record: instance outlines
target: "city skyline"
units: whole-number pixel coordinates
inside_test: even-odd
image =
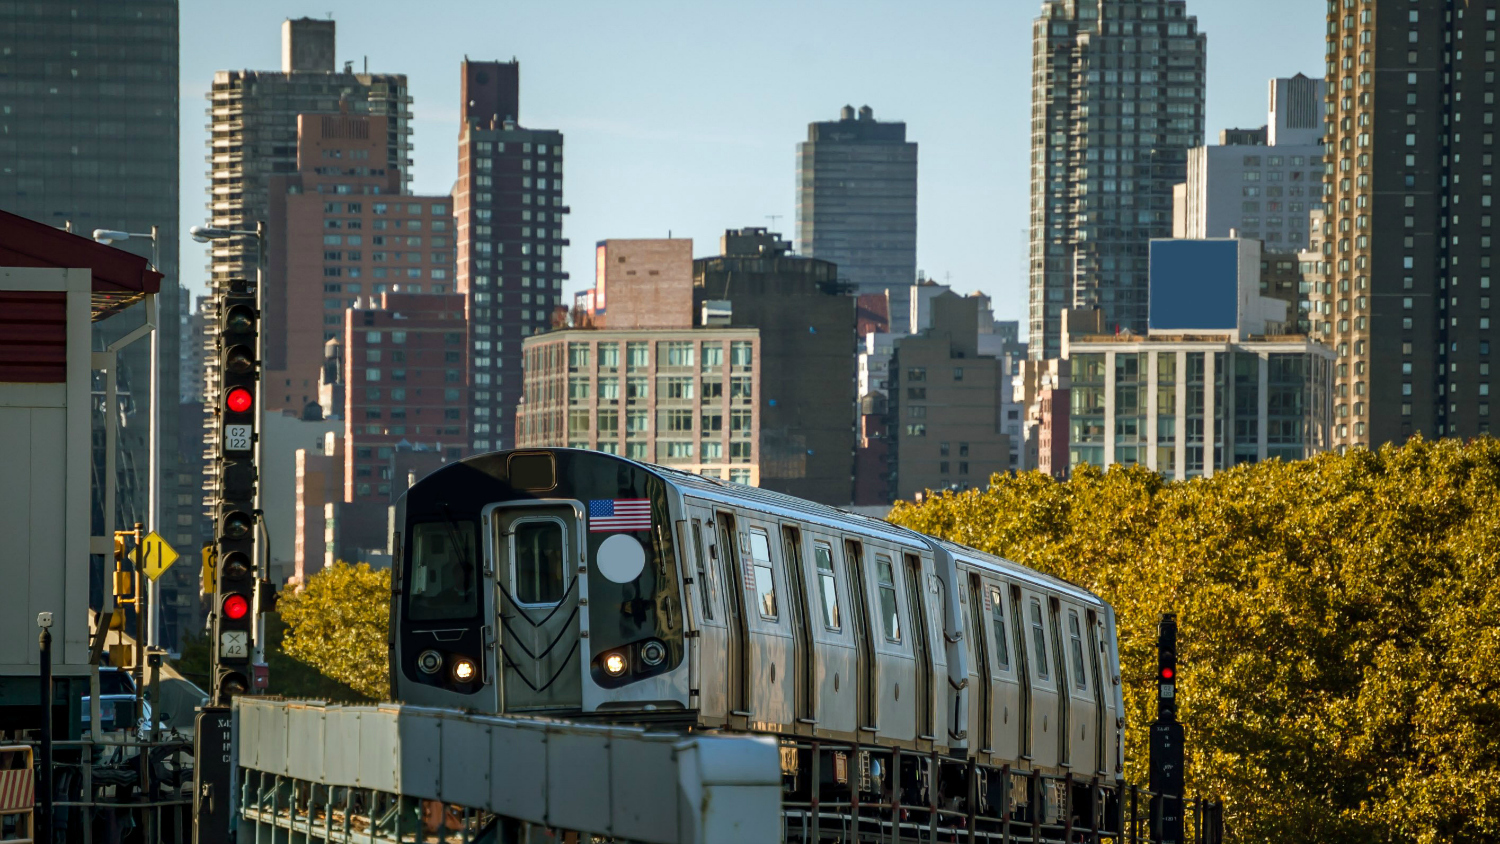
[[[1024,229],[1026,224],[1030,32],[1041,3],[1011,2],[1000,8],[958,2],[923,11],[892,2],[876,15],[842,4],[795,10],[800,29],[783,26],[794,6],[764,6],[754,20],[685,4],[653,4],[654,15],[635,15],[605,6],[591,7],[586,30],[558,26],[564,15],[539,6],[500,10],[468,4],[450,6],[454,13],[388,27],[392,14],[371,14],[371,5],[276,3],[232,8],[237,39],[212,39],[213,28],[229,20],[215,3],[182,8],[182,210],[184,226],[205,215],[204,112],[214,70],[279,68],[280,24],[284,18],[331,14],[339,26],[337,62],[379,73],[407,74],[413,99],[413,191],[444,194],[457,178],[458,86],[462,59],[521,61],[531,124],[559,129],[570,137],[569,245],[562,256],[569,296],[592,278],[592,243],[609,237],[693,237],[696,255],[708,255],[723,229],[757,225],[793,235],[796,145],[811,121],[826,119],[844,105],[870,105],[882,119],[906,121],[910,138],[920,143],[918,266],[932,278],[992,296],[999,319],[1025,319]],[[1266,79],[1322,71],[1321,40],[1322,8],[1292,0],[1275,0],[1276,14],[1221,0],[1198,0],[1189,7],[1209,39],[1207,130],[1262,125]],[[183,282],[197,294],[205,288],[206,253],[190,241],[183,243]],[[1257,49],[1274,41],[1282,50]],[[1215,31],[1234,34],[1216,42]]]

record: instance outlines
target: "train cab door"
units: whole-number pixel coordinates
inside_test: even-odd
[[[1049,597],[1046,600],[1050,643],[1056,688],[1057,706],[1056,715],[1058,751],[1059,765],[1072,766],[1073,730],[1072,726],[1073,704],[1072,691],[1074,687],[1063,632],[1062,610],[1057,598]]]
[[[877,685],[877,669],[871,630],[873,620],[869,610],[863,556],[863,544],[856,540],[844,540],[845,566],[849,587],[851,610],[850,614],[857,647],[856,681],[857,689],[857,730],[875,731],[878,714],[874,696]]]
[[[573,506],[548,504],[541,506],[521,506],[495,510],[490,517],[494,534],[496,587],[500,594],[496,601],[500,624],[499,641],[502,669],[502,712],[582,709],[581,671],[575,663],[579,656],[579,566],[582,544],[578,515]]]
[[[930,741],[935,739],[933,720],[933,689],[934,665],[931,648],[929,618],[927,609],[926,592],[922,587],[924,581],[922,560],[918,555],[907,553],[904,557],[909,612],[911,620],[913,651],[916,664],[915,700],[916,738]]]
[[[1100,774],[1106,773],[1108,755],[1107,739],[1113,725],[1106,691],[1109,687],[1104,668],[1107,663],[1102,633],[1104,625],[1093,610],[1088,610],[1085,615],[1087,638],[1086,646],[1089,657],[1089,676],[1093,692],[1094,712],[1091,728],[1093,732],[1094,772]]]
[[[1058,720],[1060,708],[1059,684],[1055,662],[1056,647],[1051,640],[1049,615],[1046,596],[1029,589],[1021,589],[1021,618],[1026,631],[1028,673],[1030,684],[1030,749],[1033,762],[1037,767],[1054,768],[1062,764],[1062,734]]]
[[[815,690],[816,686],[815,654],[810,626],[811,620],[807,598],[808,586],[805,569],[806,564],[801,531],[796,525],[783,524],[781,528],[785,577],[787,586],[787,604],[793,636],[793,674],[794,678],[793,705],[794,730],[801,731],[816,724]]]
[[[1012,621],[1010,633],[1019,688],[1019,757],[1033,761],[1034,736],[1033,717],[1035,710],[1031,663],[1035,660],[1028,642],[1029,629],[1023,607],[1028,606],[1019,587],[1011,585],[1009,591],[1009,617]]]
[[[712,723],[718,723],[728,718],[728,700],[725,680],[729,633],[722,607],[724,589],[710,553],[713,542],[713,515],[709,510],[691,506],[685,543],[692,557],[692,582],[689,589],[697,622],[697,639],[693,661],[693,687],[698,689],[700,715]]]
[[[719,579],[724,585],[725,609],[727,628],[727,655],[723,673],[726,679],[726,690],[731,726],[743,728],[748,726],[746,720],[750,715],[747,665],[748,632],[744,597],[746,578],[736,538],[736,521],[734,515],[720,510],[715,517],[717,540],[710,553],[719,569]]]

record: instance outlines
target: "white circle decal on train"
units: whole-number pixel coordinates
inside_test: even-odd
[[[599,572],[611,581],[622,584],[634,581],[641,573],[645,564],[645,550],[639,541],[627,534],[615,534],[605,539],[596,553],[596,566]]]

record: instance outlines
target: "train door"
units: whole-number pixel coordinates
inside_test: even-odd
[[[1057,598],[1048,597],[1047,602],[1048,627],[1057,693],[1057,715],[1058,729],[1056,735],[1058,743],[1059,764],[1069,767],[1072,763],[1072,685],[1062,632],[1061,612]]]
[[[934,673],[926,597],[926,592],[922,587],[923,580],[922,561],[918,555],[908,553],[904,555],[906,580],[907,599],[911,620],[913,653],[915,658],[916,676],[914,685],[915,699],[916,738],[930,740],[935,738],[932,716],[933,700],[932,682]]]
[[[992,678],[993,674],[989,648],[983,628],[983,589],[980,575],[972,572],[969,576],[969,590],[966,636],[973,643],[971,654],[975,671],[970,686],[976,690],[976,698],[971,705],[971,720],[977,725],[977,731],[971,733],[978,741],[979,753],[995,753],[992,725]]]
[[[838,539],[809,531],[804,533],[804,540],[812,545],[814,585],[808,588],[814,592],[813,602],[817,607],[808,611],[813,620],[816,680],[818,684],[814,693],[815,715],[818,730],[854,736],[857,725],[856,697],[859,671],[857,645],[850,619],[853,615],[851,599],[842,593],[835,549]]]
[[[1093,610],[1087,610],[1085,620],[1088,635],[1086,646],[1089,656],[1089,675],[1093,690],[1094,716],[1091,728],[1094,734],[1093,748],[1096,773],[1102,774],[1106,772],[1108,723],[1108,699],[1106,695],[1107,681],[1104,675],[1104,644],[1101,634],[1103,625]]]
[[[815,688],[815,656],[810,627],[811,622],[807,599],[808,584],[805,575],[805,564],[801,533],[799,527],[783,524],[782,529],[783,557],[787,589],[787,604],[794,643],[794,673],[793,716],[797,725],[810,725],[816,723]]]
[[[737,543],[735,517],[728,512],[720,511],[716,517],[718,540],[710,551],[716,551],[719,577],[724,586],[727,635],[726,694],[730,716],[746,718],[750,715],[747,673],[747,644],[748,634],[744,596],[747,579],[744,573]],[[746,727],[745,723],[734,724],[731,717],[732,726]]]
[[[1028,652],[1026,620],[1022,609],[1025,604],[1019,587],[1012,585],[1009,589],[1009,600],[1008,605],[1012,622],[1010,631],[1017,678],[1019,682],[1019,714],[1018,725],[1020,758],[1033,759],[1033,727],[1032,718],[1034,706],[1031,663],[1034,659]]]
[[[749,639],[746,651],[751,693],[752,728],[764,730],[790,729],[793,720],[793,682],[789,681],[789,674],[795,675],[794,644],[787,625],[785,574],[777,571],[771,528],[745,523],[740,538],[749,555],[748,570],[753,588],[753,604],[746,614]]]
[[[1043,596],[1028,589],[1021,589],[1020,596],[1027,643],[1027,664],[1030,692],[1029,724],[1031,758],[1037,767],[1052,768],[1059,766],[1062,758],[1057,719],[1059,704],[1058,686],[1054,661],[1055,646],[1049,646],[1048,619]]]
[[[1017,657],[1011,651],[1011,626],[1003,584],[985,583],[986,599],[984,605],[988,614],[987,623],[992,643],[992,665],[991,718],[993,725],[993,747],[997,755],[1008,760],[1017,758],[1022,748],[1021,740],[1022,712],[1020,707],[1021,689],[1018,679]]]
[[[582,708],[581,669],[566,670],[579,654],[578,600],[579,587],[574,560],[581,558],[576,510],[570,506],[525,506],[495,511],[492,516],[498,560],[496,584],[501,593],[498,603],[501,628],[499,642],[502,666],[502,712]]]
[[[1080,608],[1067,604],[1061,604],[1062,646],[1066,650],[1068,665],[1068,714],[1070,763],[1079,772],[1094,772],[1099,758],[1096,754],[1098,709],[1095,700],[1097,685],[1089,665],[1090,650],[1086,638],[1088,634]]]
[[[874,696],[878,677],[871,633],[872,617],[869,610],[865,581],[862,543],[847,538],[844,543],[845,565],[851,600],[850,614],[857,645],[856,681],[857,691],[857,729],[875,731],[878,714]]]
[[[698,689],[700,714],[711,720],[727,719],[728,699],[722,675],[726,674],[729,633],[721,606],[723,589],[716,576],[709,550],[712,543],[711,527],[705,529],[705,523],[712,525],[712,513],[693,506],[688,510],[691,518],[684,546],[690,548],[693,562],[690,592],[694,609],[699,618],[697,643],[694,648],[693,664],[695,668],[691,688]]]

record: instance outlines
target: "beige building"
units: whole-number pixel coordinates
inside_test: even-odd
[[[889,367],[891,436],[895,445],[890,459],[894,469],[892,497],[906,500],[925,490],[963,489],[987,486],[990,474],[1011,470],[1009,436],[1003,432],[1002,405],[1011,387],[1008,370],[1002,359],[979,354],[977,318],[981,302],[977,297],[961,297],[950,293],[932,300],[931,326],[922,333],[897,339]]]
[[[591,449],[749,485],[759,485],[760,332],[756,329],[560,330],[524,340],[524,395],[517,421],[519,447],[558,446]]]

